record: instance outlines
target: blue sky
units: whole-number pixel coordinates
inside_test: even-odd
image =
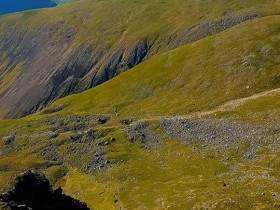
[[[0,0],[0,15],[16,12],[28,10],[33,9],[48,7],[56,6],[56,4],[50,0]]]

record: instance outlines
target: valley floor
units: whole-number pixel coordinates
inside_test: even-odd
[[[168,116],[139,118],[105,115],[71,116],[47,115],[41,119],[25,118],[18,120],[9,120],[3,121],[1,132],[0,190],[4,192],[11,188],[14,178],[25,170],[30,169],[46,174],[51,181],[54,187],[61,186],[66,193],[86,203],[92,209],[279,209],[280,205],[279,140],[279,125],[274,123],[266,123],[265,117],[258,121],[248,121],[246,112],[246,108],[254,112],[254,116],[250,115],[250,120],[259,119],[260,114],[268,114],[267,110],[255,111],[250,106],[250,102],[257,106],[265,98],[266,102],[279,98],[279,88],[245,98],[231,101],[208,112],[198,112],[194,114],[183,116]],[[238,110],[243,109],[244,118],[239,114],[237,120],[235,114]],[[275,105],[275,112],[279,111],[279,106]]]

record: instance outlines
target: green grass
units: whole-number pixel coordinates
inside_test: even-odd
[[[218,113],[217,113],[215,117],[222,118],[228,118],[228,119],[241,121],[249,123],[258,124],[265,124],[275,126],[279,126],[280,114],[280,92],[265,96],[252,100],[246,102],[246,103],[242,104],[231,110]],[[215,116],[211,116],[209,117],[213,117]]]
[[[21,70],[22,63],[15,66],[14,69],[10,70],[6,72],[2,72],[1,70],[6,68],[5,61],[4,63],[0,65],[0,70],[1,74],[0,79],[0,94],[7,90],[10,85],[12,85],[15,80],[19,75]]]
[[[279,2],[269,0],[247,1],[236,0],[227,2],[222,4],[215,1],[206,3],[202,1],[180,0],[175,2],[158,0],[151,1],[109,0],[85,0],[63,5],[58,7],[45,10],[40,10],[9,15],[1,18],[3,22],[16,23],[19,29],[32,30],[37,27],[58,22],[62,20],[66,22],[68,27],[76,30],[76,46],[90,40],[92,42],[98,41],[106,45],[116,46],[120,43],[125,43],[128,47],[143,39],[152,40],[159,36],[161,38],[154,44],[158,46],[162,45],[162,40],[168,40],[171,35],[175,32],[184,30],[206,21],[221,19],[222,17],[239,16],[250,14],[272,14],[279,13]]]
[[[27,169],[37,170],[45,173],[55,187],[62,186],[66,193],[87,203],[91,209],[120,209],[121,205],[128,209],[279,209],[279,201],[271,192],[279,193],[279,155],[277,151],[273,152],[264,147],[259,152],[257,158],[251,161],[243,161],[243,155],[246,145],[240,145],[240,151],[229,151],[224,155],[219,155],[210,149],[204,148],[201,153],[192,150],[175,139],[168,139],[161,129],[157,128],[157,118],[149,122],[148,130],[160,135],[161,145],[150,150],[145,149],[141,142],[131,143],[120,124],[120,120],[134,118],[147,118],[152,116],[186,114],[204,110],[210,110],[229,100],[236,99],[279,87],[279,44],[280,19],[277,15],[247,22],[216,35],[165,53],[158,55],[113,79],[93,89],[58,100],[44,110],[33,115],[20,119],[0,121],[0,189],[5,192],[10,186],[11,180],[18,174]],[[88,153],[84,153],[83,147],[90,147],[76,142],[77,154],[68,153],[74,144],[68,138],[75,131],[68,131],[53,140],[50,134],[54,129],[61,130],[67,126],[59,123],[52,125],[47,124],[46,120],[55,118],[64,119],[72,115],[89,116],[103,114],[113,117],[107,124],[89,127],[92,129],[103,129],[104,136],[94,141],[97,143],[106,141],[113,135],[117,141],[105,147],[105,157],[115,164],[102,170],[86,171],[82,167],[92,156]],[[158,18],[163,11],[167,13],[184,11],[192,3],[188,1],[175,2],[174,11],[165,9],[173,2],[151,1],[145,5],[140,1],[91,1],[100,17],[108,13],[105,9],[111,2],[110,11],[115,19],[113,9],[133,7],[138,8],[131,20],[124,9],[122,19],[133,22],[129,29],[129,36],[137,39],[148,30],[155,34],[177,29],[182,21],[181,19],[161,20],[172,26],[170,28],[154,24],[145,27],[140,23]],[[250,101],[227,112],[211,116],[262,124],[269,122],[276,116],[275,126],[279,115],[279,93]],[[203,13],[206,18],[218,17],[224,12],[219,8],[231,8],[231,3],[212,2],[213,13],[205,3],[197,0],[189,9],[193,11],[194,23]],[[272,1],[233,1],[239,4],[235,11],[256,11],[271,8]],[[108,27],[109,21],[105,18],[94,22],[92,27],[102,27],[108,34],[108,42],[113,42],[119,34],[113,32],[119,27]],[[47,17],[55,11],[69,14],[67,10],[76,4],[78,11],[89,2],[61,6],[59,10],[51,9],[49,13],[41,11],[33,17]],[[62,154],[63,161],[53,161],[41,156],[41,148],[57,149],[58,156]],[[15,133],[17,134],[12,148],[6,145],[5,139]],[[178,17],[193,22],[186,10],[185,15]],[[41,24],[40,19],[30,18],[32,24]],[[89,26],[88,31],[98,37],[98,32],[94,31]],[[21,17],[22,14],[4,17],[10,19]],[[160,3],[159,10],[154,11],[150,9]],[[136,16],[144,13],[150,14],[140,19]],[[225,161],[226,156],[231,160]],[[223,186],[225,181],[228,186]]]
[[[166,140],[164,146],[149,153],[139,145],[127,144],[127,138],[121,132],[118,134],[114,134],[119,141],[115,144],[107,149],[115,151],[115,155],[109,154],[109,160],[115,160],[121,158],[125,161],[119,163],[108,169],[99,172],[94,175],[86,175],[74,169],[65,177],[66,181],[62,181],[62,186],[66,193],[72,194],[88,204],[91,209],[102,209],[106,208],[115,209],[119,209],[118,204],[113,203],[116,198],[120,203],[128,209],[134,209],[141,208],[142,205],[149,209],[161,209],[169,205],[174,209],[179,208],[190,208],[195,203],[208,198],[200,196],[196,198],[192,203],[187,201],[189,196],[194,195],[193,189],[196,189],[196,193],[203,190],[221,186],[221,180],[217,179],[217,175],[227,170],[227,167],[222,164],[218,158],[212,159],[202,159],[202,157],[194,153],[188,148],[176,141]],[[209,184],[210,179],[214,184]]]
[[[0,18],[1,25],[0,36],[4,37],[11,34],[21,34],[35,40],[36,35],[32,36],[35,30],[45,31],[38,35],[38,40],[41,40],[42,34],[52,33],[51,38],[51,46],[53,46],[55,51],[61,39],[64,39],[63,34],[68,34],[71,30],[71,36],[74,40],[69,50],[72,52],[78,52],[87,45],[92,45],[96,51],[106,53],[106,56],[111,57],[124,49],[123,62],[127,63],[129,56],[135,49],[137,44],[145,42],[153,45],[149,55],[160,54],[176,47],[181,46],[187,42],[185,37],[190,37],[189,41],[197,39],[207,35],[209,31],[219,32],[225,29],[222,25],[220,29],[207,27],[202,30],[198,30],[191,35],[189,33],[189,29],[197,29],[201,25],[207,25],[207,23],[219,21],[223,19],[234,19],[257,14],[263,15],[280,14],[279,2],[270,0],[244,1],[238,0],[222,2],[214,1],[209,2],[188,0],[168,1],[159,0],[149,1],[113,0],[85,0],[62,5],[54,8],[30,11],[6,16]],[[93,68],[78,85],[77,90],[83,90],[89,85],[97,70]],[[8,99],[3,102],[5,109],[0,111],[0,117],[2,118],[10,112],[14,103],[7,103],[14,100]],[[31,103],[26,102],[26,106],[36,106],[40,100],[33,98],[33,92],[25,91],[32,95]],[[98,62],[97,68],[101,66],[101,69],[109,63],[107,57]],[[8,81],[16,81],[12,84],[21,84],[17,79],[17,74],[11,74],[12,78]],[[31,74],[36,78],[43,78],[40,70]],[[187,105],[191,106],[196,99],[191,98]],[[20,110],[17,116],[23,115],[25,111],[29,111],[27,107],[27,110]],[[23,70],[27,72],[34,68],[23,67]],[[21,62],[20,56],[15,56],[18,58],[13,62]],[[196,79],[197,86],[201,83],[202,79]],[[124,106],[131,101],[127,101],[123,104],[119,104],[120,107]],[[196,60],[192,65],[198,65],[200,60]],[[12,50],[17,47],[12,45],[8,47]],[[10,25],[15,25],[14,29],[9,28]],[[35,82],[34,89],[40,82]],[[247,58],[253,60],[258,58],[248,57]],[[120,73],[125,69],[117,69]],[[41,51],[33,53],[40,55]],[[139,97],[145,97],[141,92]],[[1,63],[7,62],[4,58]],[[24,104],[20,109],[25,109]],[[158,69],[161,66],[153,66]],[[192,68],[192,66],[186,66],[186,68]],[[167,99],[160,102],[165,103]],[[36,65],[41,65],[39,61]],[[179,105],[174,103],[174,107]],[[207,58],[206,54],[202,56]]]
[[[264,207],[268,209],[277,209],[279,204],[272,195],[272,192],[279,193],[278,184],[271,180],[261,177],[267,175],[275,176],[277,165],[273,165],[269,164],[269,169],[266,161],[273,163],[268,154],[262,154],[261,158],[255,161],[247,163],[235,158],[234,163],[230,162],[226,163],[221,161],[220,157],[209,151],[208,156],[204,157],[198,154],[175,140],[165,139],[163,146],[149,152],[139,145],[128,144],[126,138],[116,135],[120,142],[116,145],[109,147],[108,150],[120,151],[120,157],[125,161],[115,165],[111,168],[98,172],[93,175],[82,173],[75,169],[71,169],[68,175],[61,181],[61,185],[66,192],[80,199],[88,204],[91,209],[102,209],[106,208],[115,209],[119,209],[119,204],[128,209],[163,209],[167,208],[174,209],[210,208],[215,209],[252,209]],[[230,167],[236,164],[237,168],[234,172],[230,172]],[[228,183],[226,187],[222,186],[224,182]],[[115,199],[119,201],[117,204],[114,203]],[[112,159],[116,160],[116,154]],[[246,174],[252,174],[246,178]],[[265,192],[265,197],[261,194]]]
[[[56,110],[57,107],[64,107],[54,114],[65,115],[72,113],[83,114],[93,114],[93,113],[113,115],[117,113],[123,116],[142,116],[158,115],[187,114],[192,112],[211,109],[227,101],[252,95],[252,94],[276,88],[280,85],[278,80],[279,74],[279,55],[278,57],[280,43],[277,37],[280,29],[279,16],[273,16],[252,21],[240,25],[219,34],[154,57],[117,77],[97,87],[76,95],[69,96],[55,102],[42,113],[46,113],[49,110]],[[268,48],[272,52],[277,54],[270,57],[264,54],[264,48]]]

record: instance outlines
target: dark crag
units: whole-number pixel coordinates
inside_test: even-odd
[[[15,188],[11,191],[5,194],[0,195],[1,200],[7,204],[2,209],[17,210],[53,210],[88,210],[87,205],[69,196],[62,194],[62,189],[60,188],[52,191],[49,180],[36,173],[30,172],[32,171],[28,171],[16,179]]]

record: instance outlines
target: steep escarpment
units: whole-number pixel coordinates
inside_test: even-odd
[[[269,1],[255,4],[236,1],[223,5],[217,2],[206,3],[189,1],[165,2],[158,1],[148,2],[131,2],[123,0],[121,1],[83,1],[46,10],[28,12],[1,18],[0,47],[0,116],[8,118],[19,117],[32,113],[57,99],[70,94],[80,92],[100,84],[148,59],[158,53],[164,52],[217,33],[246,21],[278,13],[277,7],[278,3]],[[241,7],[234,7],[237,3]],[[259,5],[264,5],[260,10]],[[211,6],[213,10],[207,10]],[[152,12],[150,8],[154,8]]]
[[[54,100],[73,93],[82,91],[91,87],[97,85],[138,64],[144,59],[149,49],[148,43],[144,42],[136,43],[135,47],[131,49],[123,45],[119,46],[119,49],[111,49],[107,46],[102,44],[90,41],[83,43],[76,47],[73,42],[75,36],[75,32],[72,28],[66,29],[65,23],[59,22],[54,25],[37,29],[35,33],[31,32],[13,30],[5,35],[10,38],[4,40],[0,50],[5,53],[2,54],[3,64],[1,68],[2,87],[0,92],[1,96],[0,102],[2,110],[11,109],[10,112],[6,113],[6,117],[12,117],[26,115],[46,105]],[[13,78],[7,78],[12,72],[17,73]],[[5,79],[10,81],[5,83]]]

